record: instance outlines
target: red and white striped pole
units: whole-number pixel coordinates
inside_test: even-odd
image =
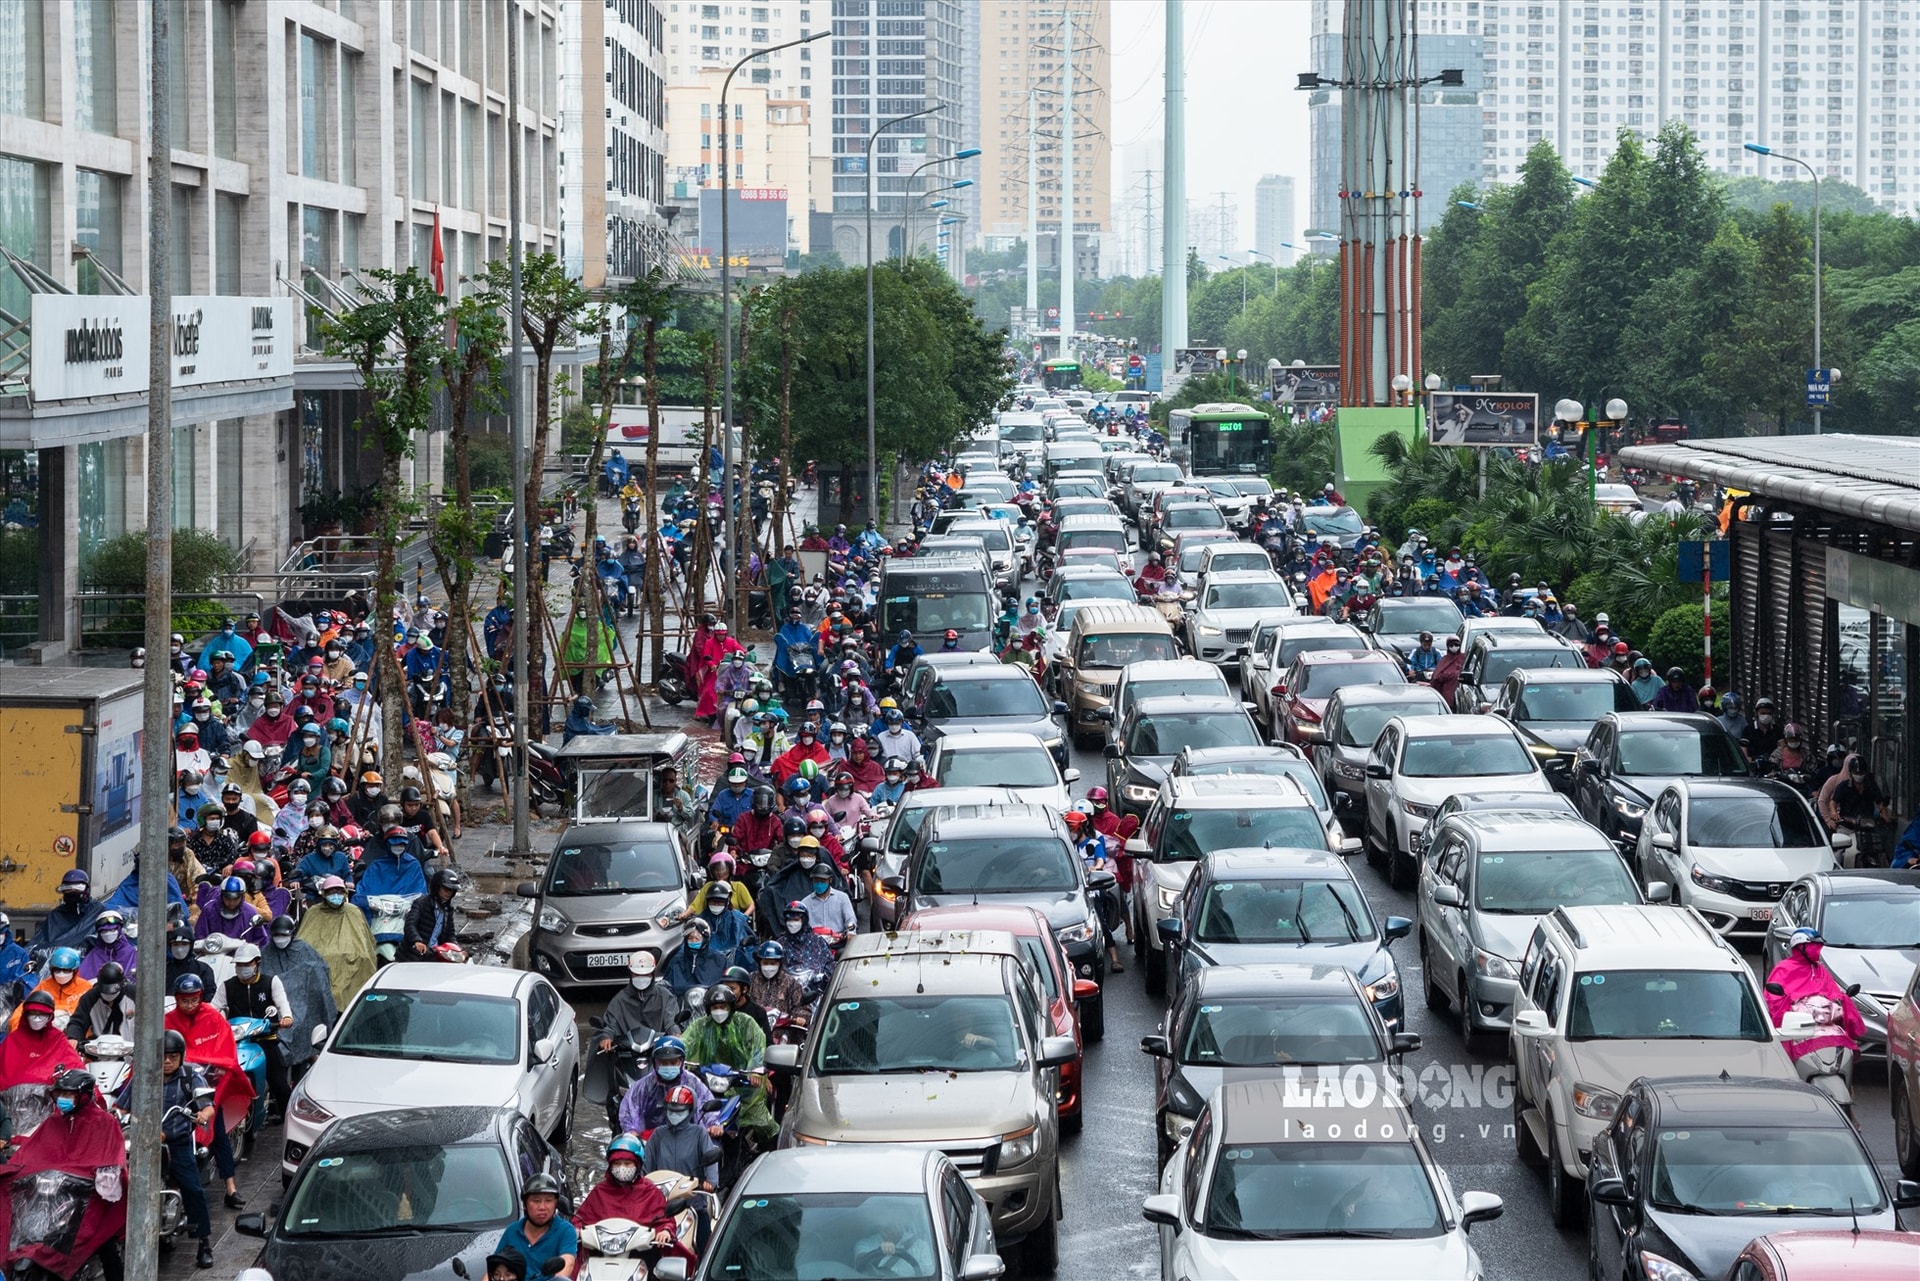
[[[1701,544],[1702,558],[1703,594],[1703,687],[1712,686],[1711,634],[1712,630],[1711,595],[1711,543],[1704,540]]]

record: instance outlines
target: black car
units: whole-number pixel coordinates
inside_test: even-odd
[[[365,1281],[405,1281],[486,1275],[485,1257],[494,1250],[504,1229],[521,1216],[520,1188],[528,1178],[544,1172],[566,1187],[565,1159],[517,1109],[453,1106],[364,1113],[335,1121],[321,1136],[295,1174],[274,1218],[258,1213],[242,1214],[235,1231],[266,1240],[256,1263],[279,1281],[332,1281],[348,1273]],[[562,1216],[572,1211],[563,1196]]]
[[[1358,624],[1380,647],[1394,651],[1404,659],[1418,644],[1421,631],[1430,632],[1443,649],[1444,638],[1457,632],[1463,618],[1458,607],[1450,598],[1430,596],[1381,597]]]
[[[1159,696],[1140,700],[1129,709],[1125,717],[1111,726],[1104,751],[1107,764],[1107,784],[1115,812],[1143,816],[1159,792],[1160,785],[1176,757],[1186,748],[1258,747],[1262,740],[1241,702],[1226,696]]]
[[[1589,670],[1582,652],[1560,639],[1541,633],[1505,631],[1481,631],[1470,637],[1462,670],[1453,697],[1455,711],[1469,714],[1491,711],[1496,691],[1509,674],[1521,669]]]
[[[1751,772],[1737,743],[1715,717],[1696,713],[1610,712],[1596,722],[1575,754],[1571,787],[1573,800],[1581,815],[1615,841],[1624,850],[1635,846],[1646,809],[1668,784],[1681,777],[1746,777]]]
[[[1896,1210],[1920,1205],[1920,1185],[1902,1180],[1890,1198],[1855,1130],[1831,1096],[1802,1081],[1723,1076],[1634,1080],[1592,1150],[1589,1182],[1589,1276],[1722,1277],[1749,1241],[1766,1233],[1896,1228]]]
[[[1526,667],[1511,672],[1499,686],[1489,713],[1509,720],[1529,743],[1539,743],[1553,748],[1565,762],[1581,747],[1598,718],[1610,712],[1632,712],[1640,710],[1639,700],[1622,676],[1611,670],[1561,666],[1546,668]],[[1556,784],[1565,784],[1564,765]]]
[[[923,745],[930,750],[943,734],[960,728],[1028,733],[1045,745],[1063,770],[1068,766],[1066,736],[1059,718],[1068,710],[1065,703],[1048,698],[1023,667],[991,662],[987,664],[933,668],[932,682],[910,713],[920,728]]]
[[[1211,967],[1195,973],[1176,995],[1160,1033],[1141,1038],[1141,1050],[1156,1059],[1156,1136],[1162,1166],[1215,1089],[1229,1082],[1276,1077],[1298,1070],[1308,1076],[1321,1067],[1343,1076],[1351,1065],[1380,1066],[1422,1046],[1419,1034],[1389,1032],[1351,971],[1339,966],[1278,963]]]

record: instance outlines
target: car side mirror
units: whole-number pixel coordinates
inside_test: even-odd
[[[1512,1030],[1514,1034],[1523,1038],[1544,1038],[1551,1035],[1552,1029],[1545,1014],[1538,1010],[1528,1010],[1516,1014],[1512,1021]]]
[[[1389,942],[1406,937],[1412,931],[1413,921],[1409,918],[1397,916],[1387,916],[1383,933],[1385,938]]]
[[[1365,769],[1366,778],[1373,780],[1390,780],[1391,772],[1385,765],[1369,762]]]
[[[1648,884],[1645,889],[1645,896],[1650,903],[1667,903],[1673,900],[1673,887],[1670,883],[1663,881],[1656,881]]]
[[[687,1262],[683,1259],[675,1257],[662,1257],[655,1263],[651,1274],[655,1281],[688,1281],[689,1274]]]
[[[1768,981],[1764,983],[1764,990],[1773,995],[1783,997],[1787,995],[1784,987],[1780,982],[1774,981]]]
[[[1830,838],[1830,846],[1838,853],[1852,848],[1854,841],[1853,834],[1843,831],[1833,833]]]
[[[533,899],[538,897],[539,891],[535,881],[521,881],[516,888],[516,894],[521,898]]]
[[[1361,853],[1363,849],[1363,841],[1357,837],[1342,837],[1339,843],[1338,852],[1344,857],[1349,857]]]
[[[967,1257],[962,1264],[957,1281],[994,1281],[1005,1274],[1005,1264],[997,1254],[975,1254]],[[658,1278],[664,1278],[666,1274],[656,1265],[653,1275]],[[682,1263],[684,1279],[684,1261],[675,1260]]]
[[[546,1063],[553,1058],[556,1048],[556,1040],[551,1037],[543,1037],[536,1041],[532,1048],[532,1062],[537,1063]]]
[[[1423,1037],[1418,1033],[1394,1033],[1391,1043],[1390,1054],[1396,1056],[1403,1055],[1420,1050],[1423,1045]]]
[[[1051,1036],[1042,1039],[1040,1045],[1039,1062],[1042,1067],[1058,1067],[1071,1062],[1079,1053],[1079,1047],[1072,1036]]]
[[[1071,993],[1072,999],[1076,1002],[1091,1000],[1099,997],[1101,990],[1100,985],[1092,980],[1075,978],[1072,983]]]
[[[1178,918],[1173,917],[1161,918],[1156,923],[1156,933],[1167,944],[1178,943],[1182,933],[1182,926]]]
[[[1145,1198],[1142,1203],[1142,1215],[1145,1220],[1158,1226],[1177,1229],[1179,1225],[1178,1197],[1168,1194],[1159,1194]]]
[[[1172,1055],[1169,1038],[1165,1035],[1154,1034],[1141,1037],[1140,1048],[1142,1052],[1152,1057],[1170,1059]]]
[[[1096,892],[1117,886],[1117,878],[1113,872],[1107,871],[1096,871],[1087,876],[1087,888]]]
[[[1491,1221],[1500,1217],[1504,1210],[1503,1199],[1496,1195],[1479,1191],[1469,1191],[1461,1197],[1461,1222],[1463,1230],[1470,1230],[1474,1224]]]
[[[907,892],[907,882],[906,877],[899,875],[882,878],[881,886],[896,898],[904,896]]]
[[[1463,896],[1457,886],[1444,884],[1435,886],[1431,895],[1431,900],[1436,906],[1460,908],[1464,906]]]
[[[311,1043],[316,1049],[324,1047],[328,1038],[329,1030],[327,1026],[323,1024],[315,1025],[311,1038]]]
[[[1651,846],[1658,849],[1669,851],[1677,850],[1677,842],[1672,834],[1664,832],[1658,832],[1651,835],[1649,839]]]
[[[1062,772],[1062,778],[1064,782],[1069,784],[1077,782],[1081,777],[1081,772],[1076,768],[1068,768]]]
[[[1109,743],[1104,746],[1103,751],[1103,755],[1106,759],[1113,760],[1121,759],[1123,755],[1121,748],[1118,744]]]
[[[800,1045],[781,1043],[766,1046],[762,1060],[768,1068],[776,1070],[797,1070],[799,1066]]]
[[[1622,1179],[1615,1177],[1603,1177],[1593,1181],[1590,1186],[1590,1197],[1597,1203],[1616,1206],[1627,1206],[1631,1204],[1631,1198]]]
[[[1151,846],[1143,839],[1127,839],[1124,844],[1124,850],[1128,855],[1138,857],[1150,857],[1152,852]]]
[[[879,837],[867,836],[859,840],[857,847],[860,851],[868,853],[878,853],[881,847]]]
[[[267,1225],[266,1216],[262,1213],[246,1213],[239,1215],[234,1224],[235,1231],[242,1235],[264,1239],[267,1235]]]
[[[1920,1181],[1905,1179],[1901,1179],[1896,1184],[1892,1198],[1895,1209],[1909,1209],[1920,1207]]]
[[[1055,700],[1050,703],[1052,715],[1065,715],[1068,711],[1068,705],[1063,701]]]

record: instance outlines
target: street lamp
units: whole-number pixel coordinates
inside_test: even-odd
[[[1391,386],[1396,398],[1396,403],[1407,397],[1412,386],[1412,378],[1405,373],[1395,374],[1391,381]]]
[[[1595,181],[1587,177],[1576,175],[1570,175],[1570,180],[1576,184],[1590,189],[1597,186]]]
[[[1236,360],[1240,365],[1241,369],[1240,374],[1240,379],[1243,383],[1247,382],[1247,373],[1246,364],[1249,354],[1246,349],[1242,348],[1236,351]]]
[[[1272,267],[1273,283],[1273,291],[1276,297],[1279,289],[1279,265],[1277,259],[1272,255],[1256,249],[1249,249],[1245,251],[1248,255],[1266,258]]]
[[[910,207],[906,212],[904,223],[900,258],[904,263],[911,255],[908,247],[912,241],[912,232],[917,211]],[[963,189],[973,185],[972,178],[962,178],[948,185],[932,189],[922,195],[921,199],[944,192]],[[951,202],[943,199],[926,203],[920,208],[927,209],[947,208]]]
[[[920,174],[933,167],[977,157],[981,154],[981,148],[965,148],[951,156],[937,158],[924,162],[910,172],[902,199],[910,203],[913,199],[912,188]],[[906,249],[909,215],[903,219],[901,261],[907,257]],[[965,186],[972,184],[970,179],[955,185]],[[950,188],[938,188],[945,191]]]
[[[738,525],[734,503],[733,386],[733,334],[731,320],[730,219],[728,193],[732,123],[728,114],[728,98],[732,79],[743,66],[770,53],[819,40],[831,35],[831,28],[751,52],[734,63],[724,79],[720,101],[721,160],[720,169],[721,212],[723,391],[722,419],[723,469],[722,477],[724,524],[727,537],[729,569],[741,573]],[[737,632],[742,621],[738,616],[739,593],[729,590],[727,612],[731,628]]]
[[[1457,207],[1472,211],[1477,211],[1482,207],[1477,203],[1472,201],[1462,200],[1457,200],[1452,203]]]
[[[877,525],[883,523],[877,500],[877,462],[875,388],[874,263],[872,250],[873,196],[873,146],[879,135],[893,125],[932,114],[940,110],[940,104],[922,110],[891,118],[880,123],[867,137],[864,150],[865,192],[866,319],[865,323],[867,486],[867,501]]]
[[[1428,373],[1423,380],[1423,386],[1428,393],[1438,392],[1442,387],[1444,382],[1437,373]]]
[[[1813,250],[1814,272],[1814,331],[1813,352],[1815,369],[1823,369],[1822,354],[1822,278],[1821,225],[1821,194],[1820,175],[1808,162],[1797,157],[1778,152],[1765,145],[1749,142],[1744,144],[1744,150],[1765,157],[1771,157],[1799,165],[1807,171],[1812,179],[1814,191],[1814,235]],[[1813,431],[1817,436],[1822,430],[1822,408],[1816,404],[1813,408]]]
[[[1243,263],[1240,267],[1240,272],[1242,279],[1242,314],[1244,317],[1247,307],[1247,279],[1245,266]],[[1217,258],[1231,264],[1233,260],[1227,254],[1216,254]]]

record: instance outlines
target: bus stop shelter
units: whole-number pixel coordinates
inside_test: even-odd
[[[1838,744],[1860,752],[1893,805],[1896,835],[1920,805],[1920,776],[1906,748],[1920,743],[1920,721],[1908,692],[1908,675],[1920,653],[1920,438],[1842,435],[1710,440],[1631,446],[1618,453],[1623,465],[1721,487],[1729,496],[1732,681],[1725,684],[1748,700],[1771,695],[1785,719],[1803,722],[1817,745]]]

